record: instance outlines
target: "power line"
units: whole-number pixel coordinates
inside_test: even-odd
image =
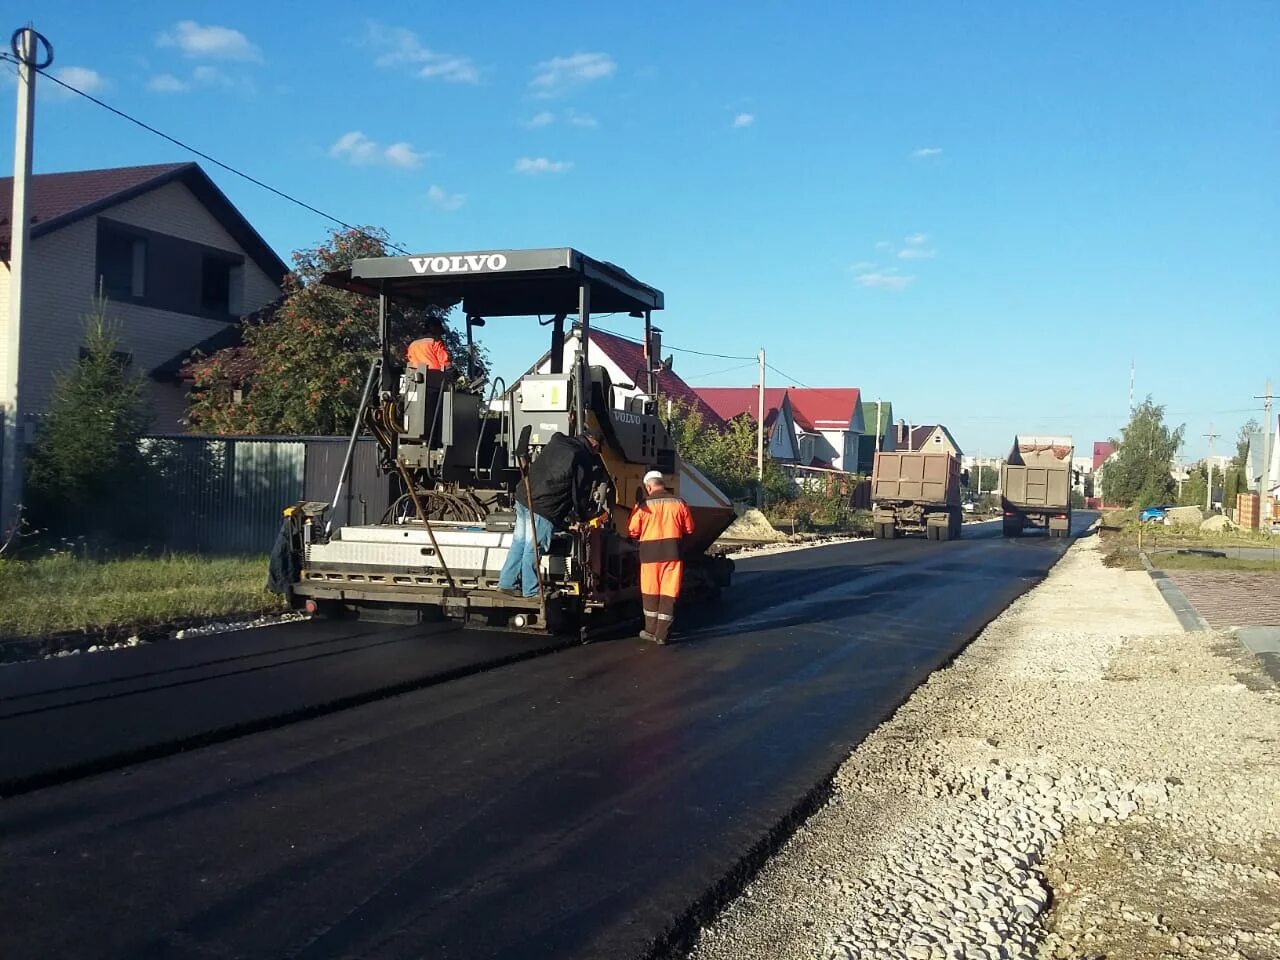
[[[739,360],[756,362],[757,358],[753,356],[729,355],[678,347],[664,341],[662,345],[665,349],[669,349],[677,352],[712,358],[730,360]],[[593,324],[592,328],[637,344],[643,344],[643,340],[623,333],[598,326]]]
[[[39,74],[67,90],[80,96],[119,117],[130,122],[155,135],[283,199],[368,239],[384,242],[387,247],[404,255],[409,255],[409,251],[389,240],[383,241],[364,230],[276,188],[178,139],[66,82],[44,69],[36,69]],[[15,65],[19,62],[13,55],[0,53],[0,58]]]
[[[754,363],[745,363],[731,367],[704,373],[695,374],[681,378],[687,381],[705,378],[756,366]]]

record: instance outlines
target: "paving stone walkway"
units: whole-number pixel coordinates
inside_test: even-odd
[[[1245,571],[1203,571],[1175,570],[1168,573],[1190,602],[1213,629],[1221,629],[1239,626],[1280,626],[1280,573]]]

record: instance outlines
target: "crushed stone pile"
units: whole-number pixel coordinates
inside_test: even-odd
[[[1200,525],[1200,530],[1208,532],[1219,532],[1234,529],[1235,525],[1224,515],[1214,515],[1203,520]]]

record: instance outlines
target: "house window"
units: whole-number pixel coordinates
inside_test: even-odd
[[[201,278],[201,306],[204,311],[222,314],[231,313],[231,276],[235,264],[223,258],[213,255],[206,254],[202,257]]]
[[[146,282],[147,242],[144,238],[100,224],[97,248],[97,274],[100,280],[103,292],[108,298],[127,299],[138,299],[145,295]]]

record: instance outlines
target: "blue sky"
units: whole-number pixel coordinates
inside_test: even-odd
[[[1005,452],[1014,432],[1072,432],[1079,448],[1116,432],[1126,417],[1130,357],[1137,357],[1137,395],[1151,394],[1188,428],[1187,457],[1202,456],[1209,424],[1233,437],[1269,376],[1280,383],[1280,10],[1275,3],[956,3],[488,4],[308,4],[131,2],[125,10],[45,0],[20,12],[55,43],[55,72],[124,110],[346,221],[380,225],[414,252],[569,245],[617,263],[666,292],[665,337],[669,345],[738,356],[767,349],[772,383],[860,387],[915,422],[946,422],[967,452]],[[44,84],[37,127],[36,171],[185,160],[179,149]],[[327,222],[206,164],[207,170],[282,256],[323,239]],[[485,329],[499,373],[518,373],[544,345],[533,325],[501,320]],[[676,352],[676,370],[695,384],[750,384],[755,373],[730,361]]]

